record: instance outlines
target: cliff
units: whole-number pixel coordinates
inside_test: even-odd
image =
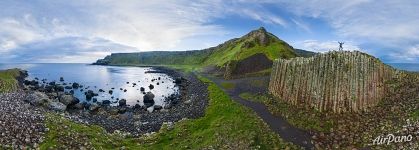
[[[320,111],[332,111],[337,113],[350,111],[354,112],[361,111],[367,111],[369,107],[375,106],[384,96],[384,94],[388,89],[385,83],[394,76],[394,69],[384,64],[377,59],[367,54],[356,51],[355,52],[341,51],[335,51],[308,58],[296,58],[288,60],[280,59],[274,61],[273,68],[269,85],[269,92],[282,100],[294,105],[305,105],[316,109]]]
[[[287,59],[299,56],[291,46],[274,35],[268,32],[263,27],[252,31],[240,38],[231,39],[217,46],[201,50],[183,51],[160,51],[131,53],[116,53],[99,60],[93,64],[104,65],[196,65],[201,67],[210,72],[220,72],[227,78],[231,78],[233,76],[262,71],[271,68],[273,60],[280,58]],[[304,52],[298,50],[299,53],[304,53],[304,57],[312,53]],[[251,65],[257,67],[247,67]]]

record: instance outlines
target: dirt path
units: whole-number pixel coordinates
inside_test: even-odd
[[[245,106],[250,108],[257,113],[257,115],[263,119],[270,127],[274,131],[279,134],[281,138],[282,138],[286,141],[291,142],[302,147],[306,149],[315,149],[311,141],[311,135],[306,131],[295,127],[291,125],[281,116],[276,116],[270,113],[268,109],[264,104],[246,100],[238,96],[241,93],[251,91],[255,93],[266,92],[267,88],[267,83],[262,83],[263,86],[259,87],[254,87],[245,85],[244,83],[254,80],[267,81],[269,80],[269,77],[258,77],[246,78],[230,80],[225,80],[220,78],[208,76],[206,74],[206,77],[213,81],[227,93],[228,93],[231,98],[236,101]],[[222,82],[227,82],[235,84],[235,88],[231,89],[226,89],[221,86]]]

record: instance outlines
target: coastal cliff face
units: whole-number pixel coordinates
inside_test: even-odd
[[[355,52],[343,51],[334,51],[328,53],[316,55],[315,57],[305,58],[296,58],[288,60],[280,59],[274,61],[269,87],[269,92],[276,97],[293,105],[305,105],[316,109],[320,111],[330,111],[338,113],[352,111],[352,112],[363,111],[367,111],[369,107],[375,106],[384,96],[387,90],[386,82],[396,76],[396,71],[392,68],[384,64],[377,59],[367,54],[356,51]]]

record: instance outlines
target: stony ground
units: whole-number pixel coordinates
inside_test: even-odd
[[[0,149],[12,148],[13,149],[22,149],[34,147],[38,147],[36,146],[43,141],[43,134],[48,130],[44,124],[44,116],[43,114],[44,110],[32,106],[23,101],[28,98],[28,94],[24,92],[17,92],[15,93],[0,94],[0,145]]]
[[[159,131],[164,122],[171,126],[175,122],[186,118],[191,119],[202,117],[205,113],[206,108],[208,104],[208,96],[207,85],[201,82],[193,74],[181,74],[175,71],[159,69],[161,73],[165,73],[175,78],[185,78],[180,85],[181,96],[179,102],[171,106],[171,108],[165,108],[152,112],[150,112],[143,108],[117,107],[101,107],[94,111],[84,109],[80,110],[70,110],[62,112],[58,111],[50,110],[46,107],[31,105],[29,102],[40,97],[30,90],[26,91],[20,90],[14,93],[8,93],[0,94],[0,149],[26,149],[37,148],[44,141],[48,128],[46,128],[47,117],[48,113],[50,116],[59,115],[69,119],[77,123],[88,125],[97,125],[104,128],[109,133],[120,133],[136,137],[142,134]],[[65,140],[70,147],[76,143],[76,148],[84,145],[73,141],[86,141],[82,139],[77,139],[77,136],[64,135],[60,140]],[[88,144],[84,144],[85,148],[89,148]]]
[[[181,102],[173,106],[169,109],[164,109],[152,112],[151,113],[143,109],[127,108],[125,113],[118,113],[118,108],[102,108],[93,115],[85,110],[74,111],[70,113],[66,113],[66,117],[74,121],[82,123],[98,125],[104,127],[108,132],[112,133],[116,131],[120,131],[128,133],[135,137],[145,133],[155,132],[159,130],[161,126],[164,122],[172,123],[180,120],[184,118],[192,119],[200,117],[204,115],[206,107],[208,103],[208,99],[207,86],[201,82],[193,75],[183,76],[187,79],[188,85],[183,94]]]

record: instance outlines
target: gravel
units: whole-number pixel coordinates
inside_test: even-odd
[[[41,143],[43,139],[42,135],[47,130],[44,124],[44,120],[45,118],[43,114],[44,110],[41,108],[34,107],[23,101],[29,96],[24,92],[17,92],[11,93],[0,94],[0,145],[0,149],[20,149],[37,147],[39,143]]]

